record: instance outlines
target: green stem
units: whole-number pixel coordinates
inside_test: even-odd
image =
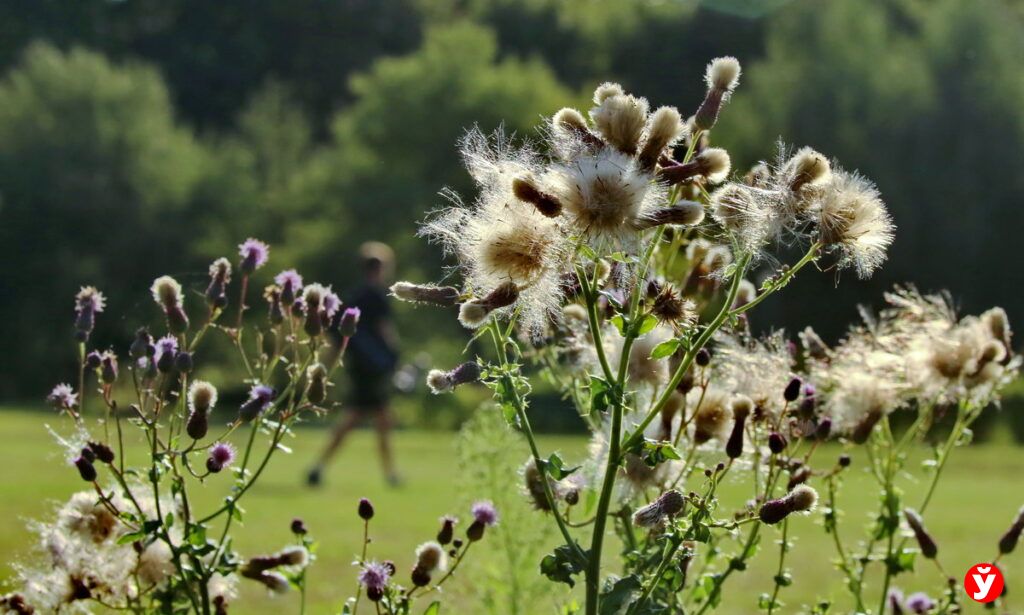
[[[750,261],[750,255],[744,255],[740,259],[724,302],[715,318],[708,324],[688,351],[663,392],[646,416],[626,440],[623,445],[626,450],[637,444],[642,437],[645,429],[655,417],[659,415],[663,407],[667,404],[673,393],[692,363],[698,351],[704,347],[718,330],[725,322],[730,313],[730,307],[734,303],[739,287]]]

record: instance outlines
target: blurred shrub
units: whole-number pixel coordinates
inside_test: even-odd
[[[188,131],[175,125],[169,95],[159,75],[152,69],[132,63],[116,65],[97,54],[79,49],[63,52],[43,43],[27,48],[21,62],[0,83],[0,262],[5,263],[4,285],[0,288],[0,337],[8,349],[0,359],[0,395],[11,395],[13,391],[43,391],[54,373],[71,373],[54,366],[76,360],[71,338],[72,298],[80,285],[99,284],[109,299],[111,314],[124,311],[128,303],[144,299],[145,279],[156,268],[182,265],[181,257],[196,230],[182,217],[203,165],[203,152]],[[98,334],[107,339],[123,325],[100,316]]]

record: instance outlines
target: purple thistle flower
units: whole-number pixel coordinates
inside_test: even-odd
[[[239,253],[242,258],[240,265],[240,269],[245,273],[251,273],[265,264],[269,257],[269,246],[265,243],[259,240],[253,238],[249,238],[239,246]]]
[[[178,348],[178,341],[174,336],[168,335],[157,340],[153,360],[158,369],[163,372],[169,372],[173,367]]]
[[[76,406],[78,402],[78,396],[69,384],[62,383],[55,386],[47,397],[47,401],[53,405],[58,409],[70,409]]]
[[[303,287],[303,277],[294,269],[289,269],[283,271],[276,275],[274,279],[275,283],[283,289],[290,285],[293,292],[297,293]]]
[[[358,576],[358,582],[369,590],[381,592],[385,589],[390,579],[391,574],[389,568],[385,565],[376,561],[372,561],[365,564]]]
[[[339,328],[341,335],[345,337],[350,337],[354,335],[361,315],[361,310],[357,307],[349,307],[343,312]]]
[[[907,597],[903,605],[913,613],[918,615],[922,615],[926,614],[936,607],[936,602],[923,592],[917,592]]]
[[[215,473],[219,472],[232,463],[237,455],[235,449],[230,443],[224,442],[217,442],[210,450],[207,462],[207,468],[210,472]]]
[[[471,512],[475,521],[486,526],[492,526],[497,524],[498,520],[498,514],[496,509],[491,501],[478,501],[472,505]]]
[[[84,310],[88,309],[95,313],[103,312],[106,304],[104,295],[94,287],[90,286],[86,287],[82,287],[76,297],[76,313],[80,313]]]
[[[248,400],[241,405],[239,412],[239,418],[243,421],[247,422],[253,420],[269,406],[276,394],[272,387],[262,384],[256,384],[251,388]]]
[[[328,287],[327,291],[323,296],[321,304],[323,312],[326,314],[327,318],[333,317],[334,315],[342,305],[340,298]]]

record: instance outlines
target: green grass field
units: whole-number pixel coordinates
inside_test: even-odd
[[[405,483],[400,489],[387,489],[380,477],[371,432],[357,432],[333,466],[322,489],[309,491],[301,482],[305,468],[327,435],[324,430],[304,429],[289,444],[295,453],[275,458],[258,486],[242,501],[247,511],[244,525],[237,530],[236,549],[249,555],[276,549],[290,541],[289,522],[295,515],[303,518],[320,543],[318,560],[311,571],[310,614],[335,613],[354,586],[353,557],[359,546],[361,527],[354,508],[359,497],[371,497],[378,511],[372,525],[374,557],[397,561],[403,576],[417,544],[434,536],[439,515],[461,510],[476,494],[460,493],[454,434],[404,431],[396,435],[396,448]],[[926,520],[940,547],[940,558],[948,573],[959,578],[972,563],[992,559],[996,541],[1024,500],[1021,488],[1022,449],[996,444],[957,450]],[[9,528],[0,533],[0,550],[8,564],[26,555],[30,538],[23,522],[48,514],[57,502],[83,486],[72,468],[66,467],[43,424],[61,425],[62,419],[43,413],[4,411],[2,417],[6,442],[0,449],[0,512]],[[781,597],[788,604],[783,613],[799,613],[803,604],[828,595],[840,600],[835,612],[847,613],[843,585],[832,565],[833,551],[818,514],[793,520],[789,529],[797,544],[790,558],[794,583]],[[744,576],[736,576],[726,587],[723,611],[730,614],[755,613],[757,595],[771,588],[777,556],[777,531],[765,532],[761,552]],[[859,531],[876,505],[877,493],[855,458],[842,500],[841,532]],[[465,588],[474,582],[474,571],[497,565],[498,553],[488,552],[486,541],[453,582],[446,613],[478,613]],[[231,612],[250,614],[298,612],[297,595],[269,598],[257,587],[243,585],[243,598]],[[904,590],[935,589],[939,577],[934,565],[921,561],[915,576],[896,579]],[[561,449],[569,459],[582,455],[586,444],[580,437],[543,438],[543,447]],[[1005,558],[1003,568],[1011,591],[1024,580],[1022,553]],[[222,498],[228,479],[210,481],[198,500],[200,508],[213,506]],[[737,484],[727,484],[722,492],[725,510],[747,497]],[[908,503],[917,502],[924,487],[903,476]],[[838,454],[838,448],[820,451],[819,462]],[[1010,603],[1014,609],[1024,607],[1023,597]],[[982,611],[969,603],[967,612]]]

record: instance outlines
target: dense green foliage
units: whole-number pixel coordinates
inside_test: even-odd
[[[1023,225],[1024,180],[1013,168],[1024,156],[1024,73],[1024,15],[1009,0],[862,0],[714,3],[570,0],[414,0],[340,3],[271,1],[242,9],[230,3],[91,0],[70,6],[53,1],[0,7],[0,68],[0,261],[5,264],[0,296],[0,336],[13,351],[0,358],[0,396],[39,399],[58,363],[70,363],[71,294],[82,284],[96,284],[110,297],[113,312],[147,298],[127,293],[173,256],[189,268],[175,273],[194,290],[203,288],[206,263],[249,235],[261,236],[312,276],[354,282],[354,248],[365,238],[394,242],[402,278],[434,278],[442,266],[435,251],[411,239],[413,223],[444,202],[436,193],[446,184],[463,191],[469,185],[453,152],[455,140],[475,121],[529,137],[545,113],[575,103],[598,81],[613,79],[652,97],[652,103],[698,104],[702,92],[685,85],[696,83],[708,57],[735,54],[745,65],[744,83],[715,137],[735,152],[737,169],[772,154],[771,141],[780,133],[846,160],[857,160],[878,183],[900,227],[890,262],[870,284],[848,280],[833,295],[842,305],[871,300],[894,281],[916,280],[926,289],[947,285],[968,309],[1003,303],[1015,321],[1024,315],[1020,268],[1012,267],[1015,234]],[[765,321],[835,333],[853,314],[825,309],[814,299],[830,276],[802,276],[779,303],[767,302]],[[444,316],[408,309],[398,314],[410,351],[428,346],[441,363],[454,356],[466,339]],[[100,317],[98,338],[123,345],[129,334],[123,323]]]

